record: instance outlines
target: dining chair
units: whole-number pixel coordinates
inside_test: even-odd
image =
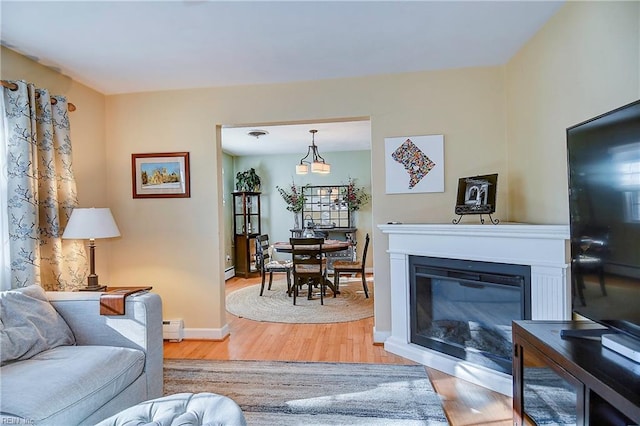
[[[368,232],[365,238],[365,242],[361,260],[359,261],[337,261],[333,262],[334,276],[334,286],[336,290],[339,290],[339,282],[340,274],[345,273],[361,273],[363,287],[366,298],[369,298],[368,287],[366,282],[365,269],[366,259],[370,238]]]
[[[269,248],[269,238],[268,234],[256,236],[256,259],[261,275],[261,281],[260,296],[262,296],[264,290],[266,278],[266,274],[269,273],[269,279],[268,290],[271,290],[274,272],[285,272],[287,280],[287,293],[291,296],[291,272],[293,268],[293,263],[290,261],[280,261],[271,259]]]
[[[299,290],[303,285],[308,285],[308,299],[311,299],[313,287],[319,284],[321,304],[324,305],[324,299],[326,275],[326,263],[323,258],[322,247],[324,240],[323,238],[290,238],[291,249],[293,265],[293,285],[292,289],[293,297],[293,304],[295,305]]]

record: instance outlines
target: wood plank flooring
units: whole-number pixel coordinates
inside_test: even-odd
[[[170,359],[260,360],[373,363],[414,365],[412,361],[385,351],[383,345],[373,344],[373,318],[345,323],[325,324],[288,324],[260,322],[240,318],[226,313],[231,335],[222,341],[200,340],[184,340],[180,342],[164,342],[164,357]],[[427,372],[435,389],[442,398],[444,408],[450,424],[454,426],[487,425],[509,426],[513,424],[512,418],[511,399],[428,367]],[[244,279],[232,278],[226,282],[226,293],[259,282],[259,278]]]

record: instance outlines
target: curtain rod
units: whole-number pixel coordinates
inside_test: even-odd
[[[1,80],[1,84],[2,86],[7,88],[12,91],[16,91],[18,89],[18,85],[15,83],[10,82],[5,80]],[[71,113],[72,112],[76,110],[76,106],[72,103],[68,101],[68,109]],[[51,104],[54,105],[57,103],[57,99],[53,98],[51,98]]]

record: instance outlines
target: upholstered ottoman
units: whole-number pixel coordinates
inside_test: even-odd
[[[246,426],[245,418],[239,406],[231,398],[211,393],[180,393],[140,403],[100,422],[97,426],[140,426],[144,425],[165,426],[189,426],[194,425],[223,426]]]

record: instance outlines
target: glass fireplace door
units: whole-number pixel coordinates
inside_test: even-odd
[[[511,322],[517,319],[526,319],[528,310],[525,306],[525,279],[523,275],[504,274],[500,273],[414,265],[412,269],[411,308],[411,342],[481,365],[510,374],[512,351]]]

